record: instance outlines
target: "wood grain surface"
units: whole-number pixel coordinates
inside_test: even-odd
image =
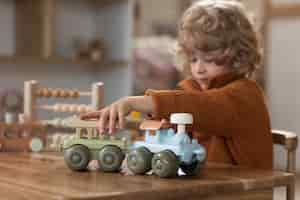
[[[237,168],[232,166],[209,163],[206,167],[202,169],[198,176],[194,177],[180,176],[173,179],[162,179],[152,175],[137,176],[129,175],[122,173],[102,173],[96,170],[81,172],[74,172],[68,169],[64,163],[63,156],[59,154],[47,153],[32,154],[28,153],[8,153],[0,152],[0,199],[7,199],[21,200],[28,199],[32,200],[39,199],[88,199],[92,200],[121,199],[131,200],[146,199],[153,199],[157,200],[164,199],[218,199],[218,195],[225,198],[226,195],[239,194],[246,192],[262,191],[268,189],[278,186],[283,186],[294,181],[294,174],[277,171],[269,171]]]

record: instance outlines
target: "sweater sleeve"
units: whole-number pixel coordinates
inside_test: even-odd
[[[237,110],[239,106],[240,102],[236,98],[236,93],[240,90],[239,86],[225,86],[225,87],[216,89],[212,89],[204,91],[197,93],[192,93],[181,90],[157,91],[159,90],[147,90],[145,94],[151,96],[153,101],[154,107],[153,118],[164,118],[168,119],[171,113],[184,112],[192,114],[194,118],[194,122],[193,126],[195,131],[203,131],[208,134],[217,135],[219,136],[230,137],[231,131],[232,126],[237,122]]]

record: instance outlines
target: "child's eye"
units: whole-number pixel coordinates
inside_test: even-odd
[[[196,63],[198,59],[196,58],[198,57],[192,57],[188,60],[192,63]]]
[[[210,58],[206,58],[203,60],[207,63],[211,63],[214,62],[214,59]]]

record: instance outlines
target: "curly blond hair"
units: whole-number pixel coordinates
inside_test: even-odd
[[[257,33],[242,3],[232,0],[202,0],[195,3],[185,11],[179,24],[178,41],[176,47],[176,55],[177,63],[181,69],[189,73],[190,69],[189,57],[191,53],[190,48],[187,44],[187,40],[193,39],[193,48],[194,48],[204,53],[204,55],[217,64],[226,66],[236,72],[244,74],[251,75],[258,67],[261,63],[262,56],[262,52]]]

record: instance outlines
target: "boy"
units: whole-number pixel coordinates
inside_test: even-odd
[[[261,57],[258,39],[253,27],[246,15],[244,8],[239,2],[227,0],[203,0],[192,5],[184,14],[180,23],[179,29],[178,44],[176,50],[176,57],[183,69],[190,72],[190,78],[180,82],[178,90],[158,91],[148,90],[144,96],[125,97],[119,100],[97,112],[84,114],[81,118],[99,117],[99,132],[103,133],[108,124],[110,134],[114,134],[117,121],[122,128],[124,124],[124,117],[133,110],[150,114],[157,119],[168,119],[171,113],[184,112],[194,114],[193,134],[208,150],[208,161],[226,163],[247,167],[271,169],[273,161],[272,148],[272,138],[268,113],[262,92],[254,81],[248,80],[260,63]]]

